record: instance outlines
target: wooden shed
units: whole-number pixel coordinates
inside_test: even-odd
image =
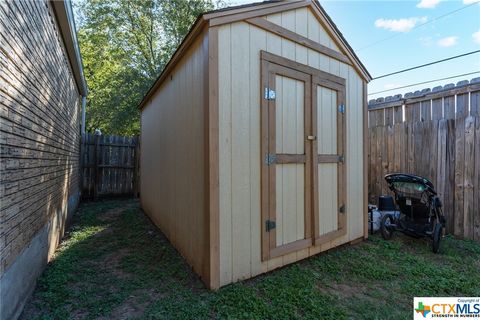
[[[316,1],[296,1],[266,2],[208,12],[199,17],[179,48],[139,106],[141,110],[141,206],[209,287],[214,289],[238,280],[246,279],[343,244],[367,237],[366,113],[367,83],[372,78],[329,17]]]

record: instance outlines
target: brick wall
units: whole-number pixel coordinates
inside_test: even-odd
[[[1,258],[0,277],[4,275],[42,228],[49,224],[48,239],[48,259],[62,237],[68,214],[76,209],[79,193],[79,161],[81,100],[51,6],[50,1],[23,1],[2,0],[0,4],[0,197],[0,254]]]

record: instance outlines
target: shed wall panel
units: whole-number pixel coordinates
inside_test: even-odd
[[[363,144],[362,113],[363,101],[362,80],[352,67],[332,59],[317,52],[243,22],[239,22],[221,26],[219,30],[219,118],[220,222],[220,284],[224,285],[228,283],[253,276],[363,236]],[[263,224],[260,220],[260,162],[262,158],[260,150],[260,50],[264,50],[339,76],[346,79],[347,92],[346,103],[347,108],[346,125],[347,144],[345,153],[347,170],[347,227],[349,232],[344,236],[317,247],[303,250],[262,262],[261,255],[260,229]],[[300,9],[269,16],[269,21],[306,35],[313,40],[320,41],[325,33],[308,9]],[[323,42],[331,48],[337,50],[330,42]],[[241,97],[250,97],[249,103],[245,104],[246,99]],[[241,123],[247,127],[239,129]]]
[[[261,235],[258,231],[263,225],[258,215],[260,211],[261,186],[259,177],[261,176],[260,164],[258,164],[260,155],[259,151],[261,147],[260,142],[260,112],[250,112],[250,128],[249,132],[250,146],[250,172],[249,176],[250,184],[250,199],[249,203],[250,223],[250,258],[251,274],[258,274],[266,271],[266,265],[261,263],[261,248],[258,244],[261,240]],[[267,46],[267,32],[263,30],[258,30],[255,33],[249,32],[250,41],[249,46],[249,106],[255,105],[259,103],[262,94],[261,89],[258,85],[259,81],[260,60],[258,58],[258,52]],[[225,42],[230,45],[230,41]]]
[[[332,49],[338,51],[340,51],[332,38],[328,34],[308,7],[304,7],[298,9],[287,11],[266,16],[267,20],[274,22],[289,30],[296,32],[298,34]]]
[[[250,163],[244,159],[249,159],[250,150],[249,139],[249,120],[250,114],[249,101],[245,98],[249,93],[249,74],[244,71],[249,69],[249,26],[246,24],[234,24],[231,31],[232,41],[238,44],[231,52],[232,61],[238,61],[230,66],[232,71],[231,84],[232,88],[231,95],[231,100],[235,102],[236,107],[231,110],[232,125],[231,130],[231,146],[233,160],[231,165],[232,171],[232,184],[236,186],[232,200],[232,236],[235,238],[242,237],[244,234],[249,235],[250,231],[250,215],[243,215],[245,204],[249,204],[250,194],[250,185],[249,181]],[[233,254],[232,259],[232,272],[236,274],[249,274],[250,270],[250,261],[244,258],[244,254],[248,254],[250,250],[250,238],[245,237],[244,241],[240,242],[232,242],[232,250],[239,254]],[[237,90],[243,87],[245,91]]]
[[[142,154],[140,167],[141,181],[141,204],[143,209],[152,220],[163,232],[189,263],[204,279],[208,279],[206,266],[208,257],[208,222],[205,210],[205,122],[205,106],[208,87],[204,76],[208,73],[208,66],[205,62],[208,55],[208,37],[205,33],[198,37],[166,80],[143,109],[141,117],[141,138]]]

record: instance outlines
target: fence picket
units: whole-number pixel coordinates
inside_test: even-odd
[[[464,219],[463,223],[464,235],[467,238],[473,238],[474,210],[474,185],[475,163],[475,152],[474,148],[475,138],[475,117],[467,117],[465,120],[465,148],[464,155],[465,153],[464,174]]]
[[[455,114],[457,119],[459,118],[463,118],[467,117],[469,113],[468,106],[469,95],[468,94],[460,94],[456,96],[456,112]]]
[[[437,162],[438,154],[438,120],[429,122],[429,141],[426,142],[425,149],[429,151],[429,156],[427,160],[427,163],[429,171],[429,176],[432,180],[432,181],[435,186],[438,184],[437,170],[438,160]]]
[[[425,101],[420,102],[420,121],[427,121],[431,120],[431,101],[429,100]]]
[[[394,117],[393,110],[392,108],[387,108],[389,109],[385,109],[384,118],[384,123],[386,126],[393,125],[394,121]]]
[[[455,197],[454,201],[455,205],[455,210],[456,214],[455,217],[454,234],[463,234],[464,216],[464,200],[463,196],[464,186],[464,181],[465,137],[465,118],[458,118],[455,122],[455,190]]]
[[[368,195],[375,194],[375,188],[374,188],[376,176],[375,168],[376,170],[375,161],[375,147],[376,141],[375,128],[370,127],[368,130],[369,136],[368,145],[369,143],[369,156],[368,161],[369,159],[369,167],[368,188],[368,189],[373,191]],[[374,199],[370,198],[369,197],[369,202],[374,202]]]
[[[437,149],[437,153],[436,178],[437,182],[435,185],[438,195],[443,202],[443,206],[445,210],[446,204],[446,188],[448,188],[448,182],[446,178],[447,170],[447,131],[448,129],[447,124],[447,120],[443,119],[438,122]],[[444,210],[446,220],[447,230],[449,225],[453,222],[452,215]]]
[[[392,109],[394,109],[394,123],[402,123],[403,121],[403,105],[399,105],[401,106],[396,106]]]
[[[386,192],[387,189],[386,184],[383,177],[387,174],[388,162],[388,156],[387,152],[388,148],[387,141],[387,131],[385,126],[381,126],[380,128],[379,126],[380,131],[379,136],[383,137],[382,141],[383,142],[378,144],[379,150],[379,157],[381,169],[381,176],[378,180],[379,184],[379,188],[382,193],[382,194]]]
[[[410,123],[414,121],[414,118],[415,104],[406,104],[405,107],[405,122]]]
[[[447,119],[455,119],[455,96],[446,96],[448,97],[444,97],[444,118]]]
[[[443,200],[444,204],[443,208],[447,219],[447,231],[454,234],[454,222],[457,214],[455,211],[455,207],[454,203],[455,199],[455,145],[456,141],[455,136],[455,120],[447,120],[447,144],[446,148],[447,152],[445,176],[445,182],[446,186],[445,191],[445,197]]]
[[[414,139],[414,128],[412,124],[407,122],[407,151],[407,167],[406,165],[407,170],[405,170],[409,173],[415,172],[414,153],[415,140]]]
[[[401,124],[395,124],[392,128],[394,133],[393,142],[393,171],[396,172],[401,172],[401,159],[403,150],[401,144],[402,133],[401,128],[402,130]]]
[[[475,91],[477,92],[471,92],[470,97],[471,95],[470,102],[470,115],[476,117],[480,116],[480,91]]]
[[[442,98],[438,98],[440,99],[433,99],[432,102],[432,120],[439,120],[443,118],[442,102]]]

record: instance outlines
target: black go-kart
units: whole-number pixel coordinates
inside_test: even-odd
[[[409,174],[395,173],[386,175],[385,178],[389,187],[395,193],[395,201],[400,210],[400,215],[389,214],[385,214],[382,218],[380,226],[382,237],[387,240],[391,239],[394,231],[399,231],[403,233],[417,238],[424,237],[428,237],[432,239],[432,249],[434,253],[438,253],[445,226],[445,219],[443,215],[442,206],[441,202],[437,195],[432,182],[425,178]]]

